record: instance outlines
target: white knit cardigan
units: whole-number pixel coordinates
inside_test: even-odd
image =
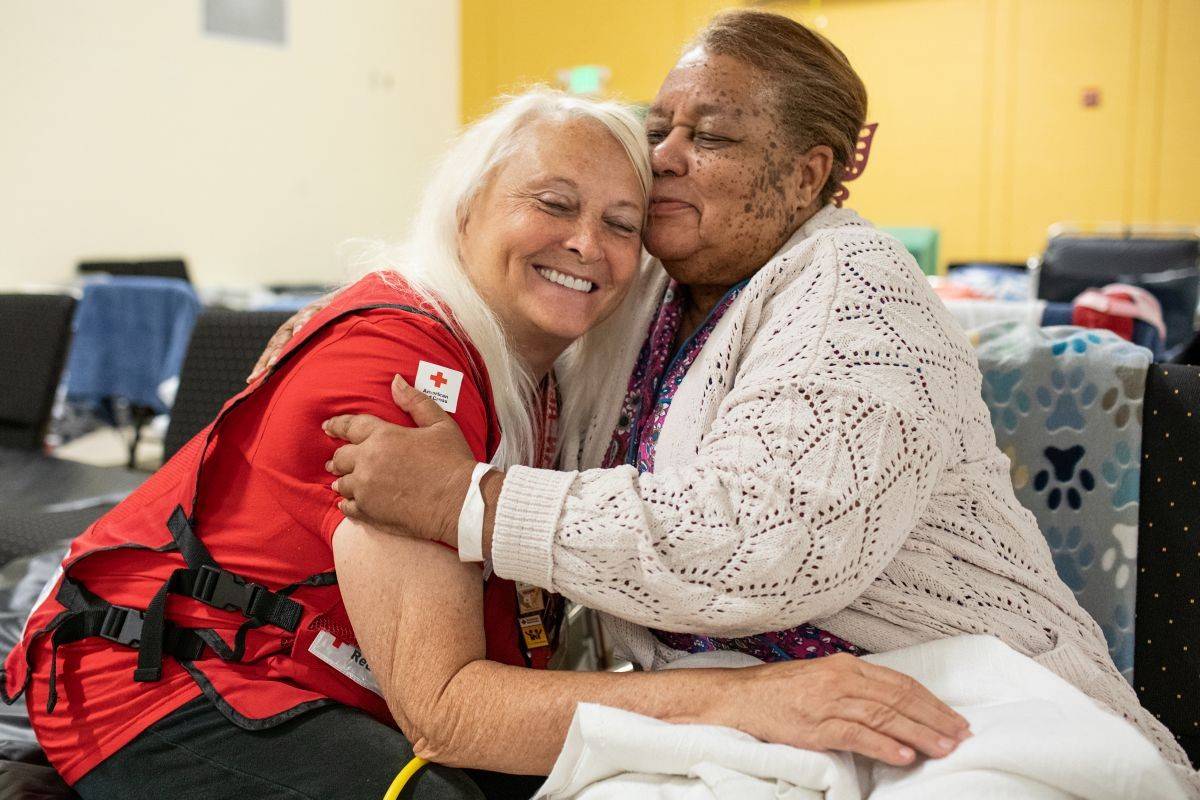
[[[620,650],[649,670],[683,655],[660,644],[646,628],[737,637],[813,623],[870,651],[881,652],[963,632],[993,634],[1136,724],[1195,787],[1198,778],[1169,731],[1140,706],[1132,688],[1115,669],[1098,626],[1058,577],[1034,516],[1016,501],[1007,459],[996,447],[973,348],[902,246],[852,212],[828,206],[813,217],[751,280],[717,325],[674,397],[657,443],[655,473],[640,475],[633,467],[598,469],[617,419],[629,374],[666,283],[659,269],[638,289],[641,319],[629,332],[617,376],[584,430],[564,431],[564,466],[584,472],[509,468],[497,509],[492,558],[497,574],[551,589],[603,613]]]

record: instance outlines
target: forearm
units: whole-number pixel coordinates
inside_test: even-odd
[[[415,732],[414,747],[418,755],[442,764],[521,774],[547,774],[559,754],[577,705],[585,701],[620,708],[671,722],[683,723],[696,722],[735,725],[727,699],[734,690],[737,675],[731,670],[691,669],[649,673],[626,673],[538,671],[478,659],[461,668],[446,685],[430,716],[439,722],[437,731]]]
[[[577,703],[593,701],[672,721],[720,721],[737,724],[724,710],[740,676],[736,671],[678,670],[659,673],[580,673],[532,670],[485,661],[480,573],[477,567],[460,563],[452,552],[428,543],[374,533],[346,521],[338,528],[333,545],[341,592],[360,646],[369,660],[390,709],[419,754],[439,763],[528,774],[547,771],[558,755]]]

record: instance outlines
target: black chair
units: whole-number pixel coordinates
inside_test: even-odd
[[[68,295],[40,295],[0,294],[0,446],[25,450],[41,450],[68,346],[75,300]]]
[[[73,537],[141,483],[146,475],[121,468],[100,467],[57,459],[43,453],[43,439],[68,347],[75,299],[64,295],[0,295],[0,563],[18,555],[34,552],[54,542]]]
[[[1070,232],[1052,232],[1045,251],[1040,260],[1037,293],[1039,298],[1056,302],[1071,302],[1086,289],[1113,283],[1124,283],[1141,287],[1153,294],[1161,305],[1167,333],[1164,347],[1167,360],[1172,360],[1187,347],[1195,334],[1195,318],[1200,297],[1200,237],[1192,233],[1176,233],[1171,236],[1131,235],[1128,230],[1116,235],[1081,235]]]
[[[172,409],[170,422],[164,442],[164,461],[168,459],[214,418],[225,401],[245,388],[245,380],[270,337],[291,314],[284,311],[236,311],[221,309],[210,309],[202,313],[197,321],[181,371],[178,392]]]
[[[1172,731],[1195,765],[1200,765],[1200,645],[1196,635],[1200,628],[1200,465],[1200,367],[1176,364],[1152,364],[1146,382],[1140,489],[1137,590],[1135,623],[1134,684],[1142,703]]]
[[[181,279],[190,283],[190,279],[184,259],[159,259],[157,260],[127,261],[116,260],[108,261],[91,261],[81,262],[78,266],[78,271],[81,275],[88,274],[103,274],[142,277],[164,277]]]

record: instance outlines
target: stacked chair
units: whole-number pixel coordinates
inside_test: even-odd
[[[172,382],[178,377],[193,326],[202,306],[196,292],[188,282],[176,277],[108,275],[86,281],[74,322],[76,334],[67,362],[66,399],[77,409],[118,425],[131,424],[133,431],[128,467],[135,468],[137,447],[143,427],[156,416],[170,411]]]
[[[1200,346],[1195,326],[1200,298],[1200,229],[1155,226],[1091,228],[1063,223],[1051,227],[1045,252],[1031,261],[1037,297],[1047,302],[1047,311],[1064,307],[1086,290],[1118,282],[1143,288],[1159,301],[1166,332],[1151,364],[1150,353],[1103,330],[1002,325],[978,330],[984,397],[991,411],[998,442],[1011,458],[1014,484],[1021,503],[1034,512],[1051,548],[1058,571],[1083,606],[1102,626],[1115,663],[1132,683],[1143,704],[1172,731],[1195,764],[1200,765],[1200,645],[1193,640],[1200,623],[1200,491],[1200,373]]]
[[[119,467],[99,467],[58,459],[41,452],[41,442],[66,345],[64,341],[56,349],[46,344],[46,350],[57,352],[57,363],[36,365],[30,356],[24,372],[7,371],[22,379],[10,388],[0,414],[26,420],[18,438],[27,448],[0,448],[0,563],[36,552],[78,534],[144,481],[146,474]],[[285,312],[243,312],[212,310],[199,315],[180,375],[180,384],[164,444],[167,459],[214,417],[223,402],[244,387],[244,380],[271,334],[289,315]],[[12,352],[26,339],[49,342],[56,337],[62,341],[69,335],[69,310],[60,316],[61,329],[56,335],[30,336],[31,327],[21,324],[22,314],[7,315],[6,303],[21,308],[37,309],[41,301],[28,301],[18,294],[18,303],[0,295],[0,355]],[[15,411],[34,405],[27,396],[45,397],[40,417]],[[15,421],[6,427],[16,432]],[[41,383],[35,386],[33,371]]]
[[[181,371],[179,388],[164,441],[164,461],[168,459],[214,418],[226,400],[246,387],[245,380],[270,337],[291,314],[285,311],[234,311],[222,309],[210,309],[199,315]]]

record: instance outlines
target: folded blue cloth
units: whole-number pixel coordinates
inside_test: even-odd
[[[161,414],[169,410],[157,391],[165,380],[178,376],[201,304],[192,286],[183,280],[170,278],[117,276],[94,279],[85,284],[83,297],[76,310],[72,343],[67,365],[67,396],[70,401],[94,403],[113,398],[121,398]]]
[[[1162,337],[1154,326],[1149,323],[1136,318],[1133,322],[1132,342],[1151,351],[1152,357],[1155,362],[1164,361],[1164,343]],[[1059,326],[1069,326],[1073,324],[1074,304],[1065,302],[1045,302],[1041,323],[1042,327]]]

